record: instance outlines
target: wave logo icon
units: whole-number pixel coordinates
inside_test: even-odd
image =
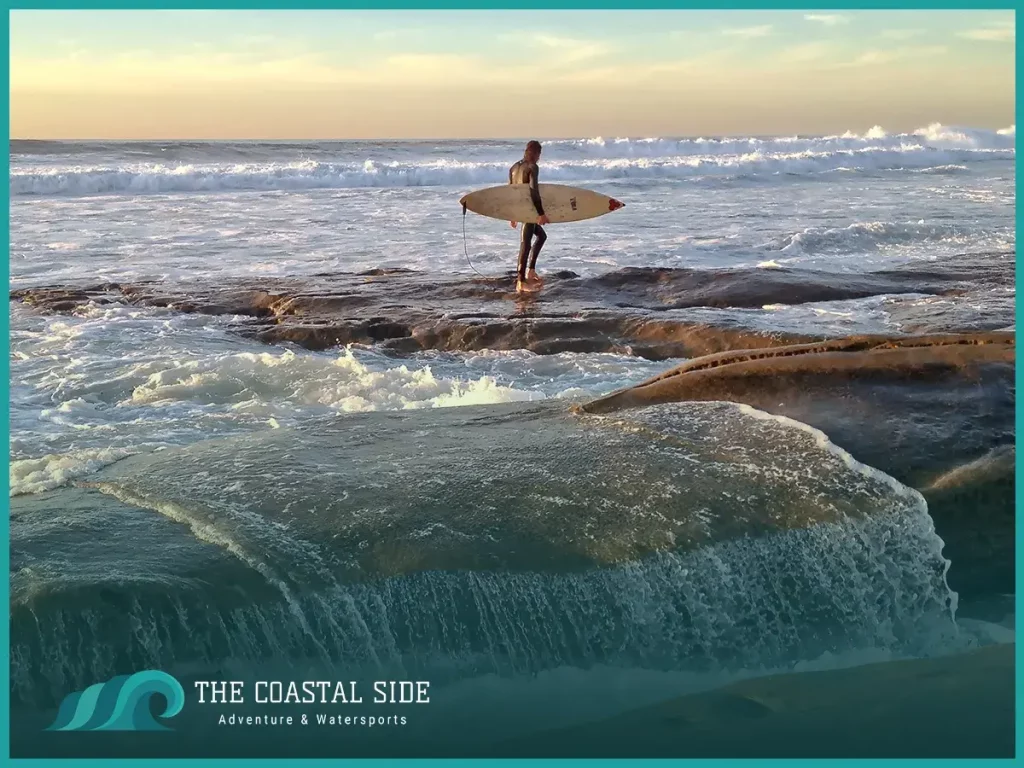
[[[130,675],[123,675],[68,695],[61,704],[56,719],[46,730],[51,731],[168,731],[173,730],[155,720],[150,710],[150,698],[157,694],[165,698],[166,706],[158,718],[168,719],[178,714],[184,706],[185,696],[182,686],[174,677],[161,671],[147,670]]]

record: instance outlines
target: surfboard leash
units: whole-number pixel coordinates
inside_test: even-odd
[[[475,273],[486,279],[486,276],[478,271],[473,264],[468,253],[468,249],[466,231],[466,227],[467,207],[465,203],[462,204],[463,216],[463,228],[464,250],[467,261]]]

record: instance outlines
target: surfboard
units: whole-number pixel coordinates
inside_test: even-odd
[[[568,223],[594,218],[624,207],[623,203],[605,195],[591,190],[562,185],[542,183],[538,185],[543,207],[551,223]],[[459,203],[475,213],[495,219],[525,223],[536,223],[539,217],[530,197],[528,184],[505,184],[476,191],[462,197]]]

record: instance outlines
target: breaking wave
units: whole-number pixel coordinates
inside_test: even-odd
[[[332,421],[291,435],[278,431],[127,459],[94,483],[93,508],[47,524],[19,518],[12,558],[12,696],[23,704],[55,701],[65,692],[130,669],[316,659],[355,670],[401,671],[450,682],[488,675],[517,678],[564,666],[724,672],[784,665],[852,649],[918,653],[951,639],[956,599],[944,580],[948,563],[921,494],[860,463],[810,426],[722,403],[650,408],[622,417],[562,418],[560,408],[510,406],[498,412],[419,411],[408,415],[371,414],[357,423]],[[53,537],[85,513],[96,539],[86,548]],[[128,571],[112,574],[110,560],[116,553]],[[151,544],[142,551],[130,544],[141,535]]]
[[[473,186],[505,183],[509,154],[518,148],[506,143],[462,145],[440,145],[402,160],[380,161],[381,148],[374,145],[216,145],[175,147],[177,161],[153,148],[128,153],[141,162],[119,165],[96,163],[67,164],[76,152],[52,153],[58,164],[20,163],[10,174],[11,196],[132,194],[137,195],[191,192],[266,191],[437,186]],[[544,168],[544,180],[554,182],[633,180],[683,180],[854,172],[919,171],[954,173],[980,161],[1015,157],[1015,127],[996,131],[949,127],[936,123],[911,134],[889,134],[877,127],[865,133],[818,137],[675,139],[581,139],[550,142]],[[102,157],[95,148],[77,153],[83,161]]]

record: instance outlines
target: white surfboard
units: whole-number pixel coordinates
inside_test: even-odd
[[[538,185],[543,208],[551,223],[568,223],[597,217],[623,207],[624,203],[594,191],[562,185],[542,183]],[[530,197],[529,184],[505,184],[476,191],[464,196],[460,201],[467,209],[478,214],[501,220],[525,223],[536,223],[539,217]]]

